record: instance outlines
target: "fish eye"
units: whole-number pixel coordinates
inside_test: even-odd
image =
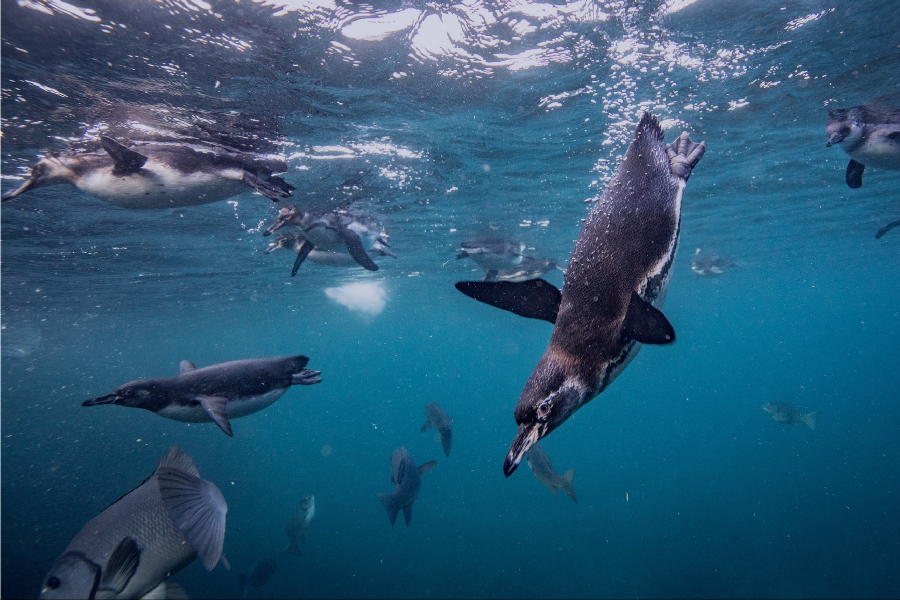
[[[61,586],[61,582],[59,578],[55,576],[48,577],[46,584],[46,589],[51,590],[56,590]]]

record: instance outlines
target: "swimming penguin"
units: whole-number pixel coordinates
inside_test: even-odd
[[[40,597],[45,599],[104,598],[157,598],[176,597],[168,580],[198,557],[206,570],[211,570],[221,561],[227,564],[222,553],[225,533],[227,506],[224,498],[215,484],[202,479],[191,457],[176,446],[172,446],[162,458],[157,469],[141,484],[114,502],[85,525],[71,541],[44,579]]]
[[[241,360],[217,364],[199,369],[190,361],[182,361],[179,375],[174,377],[133,381],[122,386],[112,393],[84,401],[83,406],[110,404],[146,409],[166,418],[189,423],[213,422],[229,436],[233,435],[229,419],[242,417],[264,409],[280,398],[291,385],[313,385],[321,382],[319,371],[305,369],[309,359],[304,356],[284,356],[286,357]]]
[[[500,281],[520,282],[538,278],[553,270],[558,270],[565,273],[565,269],[559,266],[557,261],[537,258],[527,256],[523,256],[521,261],[516,268],[506,269],[502,269],[495,272],[494,279]],[[488,281],[489,273],[484,280]]]
[[[348,254],[359,265],[370,271],[376,271],[380,268],[369,255],[366,246],[382,255],[397,257],[390,249],[389,236],[373,220],[341,211],[316,214],[301,211],[295,207],[285,207],[280,210],[276,222],[264,231],[266,237],[284,226],[300,227],[307,243],[299,243],[296,249],[297,254],[292,275],[296,273],[300,266],[313,250],[343,254]]]
[[[456,259],[462,259],[470,257],[485,271],[485,281],[493,281],[497,279],[500,271],[517,271],[525,258],[523,254],[526,248],[525,244],[517,241],[497,239],[465,240],[461,245],[461,250]]]
[[[826,131],[829,137],[826,147],[839,144],[851,158],[846,171],[846,181],[849,187],[856,189],[862,187],[862,176],[867,165],[890,170],[900,170],[900,101],[900,91],[870,101],[859,106],[842,109],[829,110]]]
[[[313,249],[307,253],[307,247],[310,243],[301,231],[297,231],[286,234],[277,233],[275,239],[263,253],[268,254],[282,248],[293,251],[297,255],[290,275],[294,277],[305,259],[321,265],[346,268],[359,266],[352,256],[344,252],[320,250]],[[383,256],[397,257],[385,244],[388,234],[382,233],[384,241],[376,241],[367,252],[371,257]]]
[[[642,344],[668,344],[675,340],[674,330],[659,308],[665,298],[679,238],[682,194],[687,179],[705,152],[706,142],[692,143],[686,131],[670,145],[663,144],[663,133],[656,118],[646,112],[638,125],[633,140],[606,191],[594,205],[582,229],[567,268],[562,292],[541,278],[522,282],[458,282],[455,287],[473,298],[524,316],[546,320],[555,324],[549,345],[525,386],[514,413],[519,429],[504,463],[504,474],[511,475],[531,446],[557,428],[579,408],[602,392],[631,361]]]
[[[290,196],[294,187],[272,173],[288,171],[284,159],[278,156],[249,153],[212,145],[165,142],[138,143],[128,148],[108,137],[100,137],[104,152],[85,152],[47,155],[34,166],[30,177],[22,186],[1,196],[4,202],[36,188],[69,183],[86,193],[116,206],[134,209],[155,209],[185,207],[215,202],[244,193],[248,186],[274,201]]]
[[[725,273],[725,268],[735,268],[737,265],[731,260],[714,255],[708,256],[699,256],[699,248],[691,263],[691,270],[695,273],[697,277],[710,278],[715,278],[720,276]]]

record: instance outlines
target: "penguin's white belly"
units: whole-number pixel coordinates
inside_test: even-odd
[[[283,396],[287,388],[279,388],[258,396],[240,397],[230,399],[227,404],[227,410],[229,419],[239,418],[257,412],[266,408]],[[160,416],[181,422],[196,423],[214,422],[198,402],[182,405],[173,403],[156,412]]]
[[[351,268],[359,266],[357,262],[347,253],[345,248],[345,252],[325,251],[313,250],[308,256],[308,260],[326,266]]]
[[[138,209],[150,209],[173,208],[199,205],[223,200],[247,191],[247,187],[242,183],[243,172],[239,169],[223,170],[217,173],[198,172],[187,174],[176,171],[163,164],[149,160],[139,173],[116,176],[109,170],[91,172],[74,182],[79,189],[108,203],[125,208]]]
[[[886,136],[878,135],[872,135],[868,140],[857,149],[850,153],[853,159],[867,166],[871,166],[891,170],[900,170],[900,142],[894,140]]]

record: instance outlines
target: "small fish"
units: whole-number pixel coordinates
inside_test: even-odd
[[[577,503],[577,499],[574,490],[573,483],[574,469],[570,469],[561,475],[555,471],[549,456],[538,442],[532,445],[527,454],[527,462],[529,467],[539,481],[547,487],[555,497],[557,494],[557,489],[561,489]]]
[[[227,505],[219,489],[212,483],[202,479],[190,456],[174,445],[163,457],[157,469],[140,485],[117,500],[85,525],[69,544],[44,579],[40,598],[166,598],[167,579],[198,557],[206,570],[212,570],[222,559]]]
[[[698,277],[713,278],[718,277],[723,274],[727,268],[735,268],[737,265],[731,260],[714,255],[708,256],[695,256],[691,263],[691,269]]]
[[[446,456],[449,456],[452,444],[452,418],[435,402],[429,402],[426,406],[427,421],[422,426],[420,432],[423,433],[433,427],[439,433],[442,446]]]
[[[238,579],[239,592],[242,598],[247,598],[251,589],[263,587],[277,571],[277,560],[270,558],[251,563],[248,572],[249,574],[240,573]]]
[[[403,446],[395,450],[391,457],[392,476],[391,481],[396,485],[393,494],[379,493],[378,495],[387,513],[393,528],[398,512],[403,509],[406,525],[410,526],[413,502],[417,499],[420,488],[420,475],[430,470],[436,466],[436,461],[429,461],[417,467],[411,455]]]
[[[302,500],[294,509],[291,519],[285,527],[285,531],[290,541],[285,550],[286,553],[296,556],[300,556],[300,549],[298,543],[305,542],[306,536],[306,531],[315,514],[315,499],[314,495],[309,495]]]
[[[818,415],[818,411],[809,413],[802,413],[799,407],[791,403],[778,401],[767,402],[762,406],[763,410],[770,414],[775,421],[786,424],[799,424],[804,423],[808,425],[811,429],[815,430],[817,426]]]

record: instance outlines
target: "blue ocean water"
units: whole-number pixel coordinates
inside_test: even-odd
[[[825,112],[900,90],[900,8],[894,0],[761,2],[731,0],[371,2],[147,0],[2,0],[2,171],[4,192],[18,186],[40,154],[82,147],[103,133],[124,139],[161,131],[205,139],[211,133],[238,146],[286,155],[296,206],[321,210],[349,200],[384,224],[398,259],[381,258],[378,273],[305,264],[293,279],[289,252],[264,253],[277,205],[254,193],[199,207],[153,211],[119,209],[67,186],[35,190],[2,205],[2,594],[33,598],[54,561],[83,524],[150,474],[170,444],[182,446],[229,502],[225,551],[233,569],[205,572],[196,562],[174,577],[193,599],[235,596],[238,573],[255,560],[275,557],[279,572],[252,597],[896,597],[900,594],[898,357],[900,232],[874,238],[878,228],[900,217],[896,172],[867,168],[862,189],[846,187],[844,151],[825,147]],[[539,256],[566,261],[593,199],[603,192],[644,109],[660,116],[669,142],[684,129],[709,146],[685,190],[680,248],[664,309],[679,338],[672,346],[645,347],[613,385],[542,442],[559,472],[574,467],[578,503],[551,495],[525,467],[505,479],[501,466],[516,429],[512,408],[550,337],[551,327],[476,303],[454,290],[453,282],[483,276],[471,261],[454,258],[462,241],[483,234],[522,240]],[[235,359],[301,353],[323,374],[321,385],[293,388],[270,408],[233,422],[233,439],[211,424],[188,425],[121,407],[82,408],[81,402],[134,379],[175,375],[183,358],[202,366]],[[438,467],[424,474],[411,525],[391,528],[376,494],[391,491],[389,456],[398,445]],[[316,496],[316,513],[299,557],[284,554],[286,524],[301,498]],[[454,451],[446,458],[432,432],[419,433],[429,401],[437,401],[454,419]],[[821,414],[818,430],[776,423],[760,407],[782,400]],[[696,278],[689,265],[696,253],[726,256],[738,264],[718,279]],[[336,290],[367,283],[352,309],[335,300]]]

